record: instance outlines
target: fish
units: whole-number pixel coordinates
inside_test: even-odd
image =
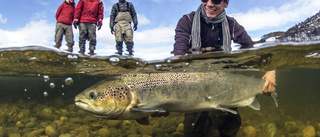
[[[236,114],[237,112],[229,108],[242,107],[249,107],[255,110],[260,110],[260,105],[257,99],[265,82],[264,80],[235,73],[219,71],[217,72],[175,72],[157,73],[131,73],[123,74],[103,80],[79,93],[75,98],[75,105],[95,116],[115,120],[137,120],[145,118],[155,113],[174,112],[179,112],[186,113],[206,111],[221,111]],[[277,94],[274,92],[272,96],[277,106]]]

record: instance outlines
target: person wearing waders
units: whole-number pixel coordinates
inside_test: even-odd
[[[54,47],[58,48],[58,50],[61,46],[63,35],[65,35],[65,38],[67,43],[67,47],[68,47],[67,51],[72,52],[73,52],[74,41],[74,37],[72,27],[72,23],[75,9],[75,5],[74,0],[65,0],[58,8],[55,16],[57,21],[56,25],[55,34],[55,43],[56,43]]]
[[[75,9],[74,19],[74,23],[73,24],[76,30],[78,26],[79,28],[79,46],[80,50],[79,53],[84,54],[86,41],[87,39],[89,42],[89,48],[90,52],[87,54],[91,55],[95,55],[94,51],[96,48],[96,42],[97,44],[96,37],[96,27],[99,31],[100,30],[102,26],[103,16],[104,18],[103,12],[104,8],[103,6],[103,2],[100,0],[79,0],[79,1]]]
[[[231,52],[231,39],[235,43],[240,44],[242,49],[245,48],[252,48],[254,44],[255,44],[242,26],[238,24],[234,18],[227,16],[225,10],[228,6],[230,0],[201,0],[202,2],[196,12],[192,12],[183,16],[179,21],[175,30],[175,39],[174,48],[172,52],[176,57],[189,54],[200,54],[220,51],[227,52]],[[184,127],[184,135],[187,137],[211,137],[217,135],[223,137],[235,137],[241,125],[241,119],[239,113],[235,114],[229,112],[215,111],[210,112],[205,112],[189,113],[185,114]],[[267,80],[261,92],[263,93],[270,94],[274,91],[275,85],[275,71],[268,71],[262,79]],[[237,108],[229,108],[234,110],[238,112]]]
[[[131,20],[135,26],[133,28],[135,32],[137,29],[138,22],[136,12],[132,3],[130,2],[126,2],[126,0],[119,0],[119,2],[113,5],[110,16],[110,25],[111,33],[115,35],[116,46],[116,50],[117,50],[116,54],[122,55],[123,41],[124,41],[127,47],[127,51],[129,52],[129,56],[133,56],[133,48],[134,44],[133,39],[133,31],[131,25]]]

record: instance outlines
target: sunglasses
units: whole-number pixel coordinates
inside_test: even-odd
[[[222,0],[211,0],[213,4],[220,4]],[[209,1],[210,0],[200,0],[205,3]]]

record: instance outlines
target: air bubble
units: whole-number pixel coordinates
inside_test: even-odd
[[[48,82],[50,80],[49,76],[45,75],[43,77],[45,82]]]
[[[55,84],[54,83],[50,83],[50,87],[53,88],[55,88]]]
[[[120,58],[118,57],[110,57],[109,60],[111,63],[111,64],[115,66],[116,64],[117,66],[120,60]]]
[[[49,93],[45,92],[43,93],[44,97],[47,97],[49,95],[47,94]]]
[[[69,77],[65,79],[65,84],[69,86],[73,84],[74,81],[73,80],[71,77]]]
[[[158,70],[162,70],[162,66],[163,67],[161,64],[157,64],[156,66],[155,64],[155,69]]]

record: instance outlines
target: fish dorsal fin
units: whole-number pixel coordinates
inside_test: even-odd
[[[167,111],[161,108],[142,108],[134,107],[129,109],[131,110],[129,111],[141,112],[150,113],[154,113],[158,112],[163,113]]]
[[[255,110],[260,110],[260,108],[261,108],[259,103],[257,97],[255,97],[254,100],[251,105],[247,106]]]

